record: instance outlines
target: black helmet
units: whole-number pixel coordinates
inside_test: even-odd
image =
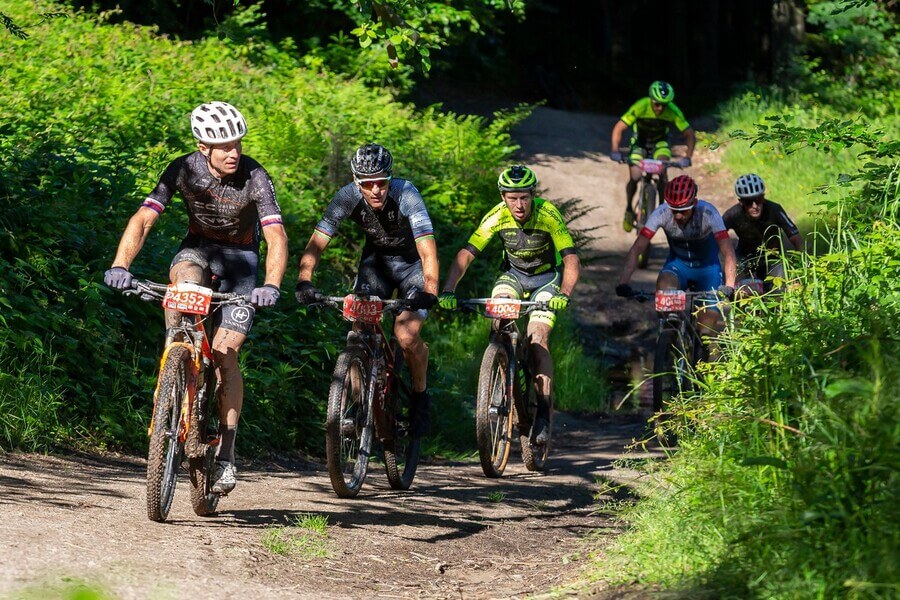
[[[359,147],[350,161],[351,170],[356,177],[365,177],[381,173],[390,174],[392,168],[393,160],[391,153],[381,145],[375,144],[369,144]]]

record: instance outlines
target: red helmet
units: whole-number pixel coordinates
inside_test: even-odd
[[[678,211],[683,211],[691,209],[695,204],[698,188],[696,183],[690,176],[684,175],[680,175],[667,183],[664,193],[664,198],[671,210]]]

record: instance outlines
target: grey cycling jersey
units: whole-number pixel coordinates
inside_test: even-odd
[[[165,170],[156,186],[143,203],[143,207],[162,213],[176,192],[181,192],[189,215],[189,233],[219,243],[242,247],[258,249],[260,238],[260,227],[282,223],[281,212],[277,202],[273,184],[268,174],[259,163],[247,156],[241,156],[236,173],[220,179],[210,173],[205,155],[197,151],[175,159]]]
[[[337,232],[342,221],[348,217],[360,226],[365,233],[366,240],[363,257],[375,252],[380,254],[405,257],[409,260],[418,260],[416,244],[419,240],[434,236],[433,226],[420,193],[411,182],[403,179],[391,179],[384,207],[376,211],[369,206],[355,183],[347,184],[336,192],[316,228],[316,232],[330,240]]]
[[[673,212],[665,203],[656,208],[649,217],[640,234],[650,240],[659,228],[664,230],[669,246],[670,256],[682,260],[691,267],[701,267],[719,263],[717,240],[728,238],[728,234],[721,216],[714,206],[702,200],[698,200],[689,223],[683,228],[675,222]]]

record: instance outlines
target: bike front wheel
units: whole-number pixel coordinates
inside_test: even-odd
[[[183,456],[183,443],[180,439],[182,407],[187,394],[191,354],[187,348],[180,346],[173,346],[169,351],[161,370],[155,398],[153,419],[150,430],[150,439],[147,468],[147,509],[149,519],[159,522],[165,521],[171,507],[178,472]]]
[[[411,398],[406,391],[410,389],[408,380],[404,386],[400,380],[404,373],[404,363],[402,350],[396,340],[392,340],[392,347],[394,356],[393,367],[386,375],[385,406],[393,408],[393,434],[391,439],[384,442],[384,453],[386,472],[392,489],[404,490],[409,489],[417,471],[420,449],[420,440],[412,438],[410,431]]]
[[[335,367],[329,392],[326,426],[326,454],[328,471],[334,491],[340,498],[351,498],[357,495],[366,477],[373,441],[374,425],[369,404],[367,356],[361,348],[349,347],[339,355]]]
[[[485,475],[490,478],[500,477],[506,468],[511,448],[513,421],[513,402],[509,395],[510,387],[508,380],[509,357],[506,348],[498,342],[490,342],[484,353],[479,374],[476,413],[476,438],[482,469]]]

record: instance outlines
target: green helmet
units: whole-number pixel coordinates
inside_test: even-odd
[[[501,192],[522,191],[531,191],[536,188],[538,181],[534,171],[523,165],[513,165],[502,171],[498,179],[498,188]]]
[[[663,104],[667,104],[673,101],[674,97],[674,90],[671,85],[664,81],[655,81],[650,85],[649,92],[649,97],[654,101]]]

